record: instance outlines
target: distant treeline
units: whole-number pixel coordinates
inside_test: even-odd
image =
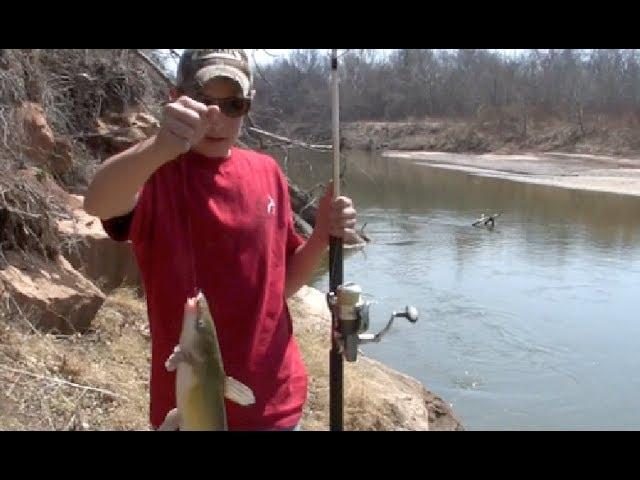
[[[425,117],[469,117],[479,115],[484,110],[504,109],[560,117],[581,122],[583,114],[635,114],[639,111],[640,91],[640,50],[601,49],[587,50],[527,50],[517,56],[508,56],[495,51],[472,49],[448,50],[400,49],[384,57],[374,50],[349,50],[340,57],[341,103],[341,120],[400,120]],[[278,121],[291,122],[325,122],[330,115],[329,87],[330,67],[327,52],[315,50],[292,50],[290,54],[256,70],[256,83],[258,94],[255,111],[262,124]]]

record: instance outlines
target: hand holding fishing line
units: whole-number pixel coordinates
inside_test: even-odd
[[[160,131],[156,134],[159,147],[176,156],[186,152],[193,146],[201,141],[220,113],[219,107],[215,105],[209,106],[194,100],[187,96],[182,96],[176,100],[164,106]]]
[[[184,95],[164,106],[160,132],[156,135],[156,142],[160,147],[172,153],[174,157],[187,152],[202,140],[214,124],[217,117],[221,112],[217,105],[208,106]],[[190,286],[195,293],[199,288],[196,267],[196,261],[194,253],[191,219],[187,214],[187,233],[188,245],[186,250],[189,254],[190,276]],[[188,195],[186,165],[182,164],[182,173],[185,201]]]

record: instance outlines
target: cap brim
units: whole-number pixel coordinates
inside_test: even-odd
[[[212,65],[202,68],[196,73],[195,78],[199,85],[203,86],[204,85],[215,78],[222,77],[231,79],[238,83],[244,96],[249,98],[250,94],[250,83],[248,78],[243,72],[236,68],[226,65],[218,64],[220,65]]]

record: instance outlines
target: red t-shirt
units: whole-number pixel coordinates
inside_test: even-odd
[[[116,240],[130,240],[143,278],[152,340],[150,420],[154,429],[160,425],[168,411],[175,407],[175,373],[166,371],[164,363],[179,340],[186,297],[194,294],[194,263],[198,286],[206,296],[216,325],[225,369],[228,374],[251,388],[256,400],[254,405],[245,407],[226,401],[229,430],[260,430],[292,427],[300,420],[307,393],[307,374],[296,342],[292,334],[292,325],[285,298],[285,277],[287,261],[303,240],[295,232],[286,179],[275,161],[270,156],[235,148],[228,159],[213,159],[191,152],[159,168],[143,186],[135,209],[127,216],[103,221],[105,231]]]

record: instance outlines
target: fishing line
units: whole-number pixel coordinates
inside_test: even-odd
[[[189,204],[189,198],[187,192],[187,174],[186,159],[184,155],[180,157],[183,182],[184,212],[187,222],[187,234],[188,240],[184,243],[187,243],[186,250],[188,253],[189,259],[187,263],[190,264],[190,277],[192,290],[191,291],[193,297],[197,295],[198,284],[195,257],[195,251],[193,239],[192,226]],[[189,276],[187,273],[187,288],[189,288]],[[187,295],[189,298],[189,290],[187,290]]]

